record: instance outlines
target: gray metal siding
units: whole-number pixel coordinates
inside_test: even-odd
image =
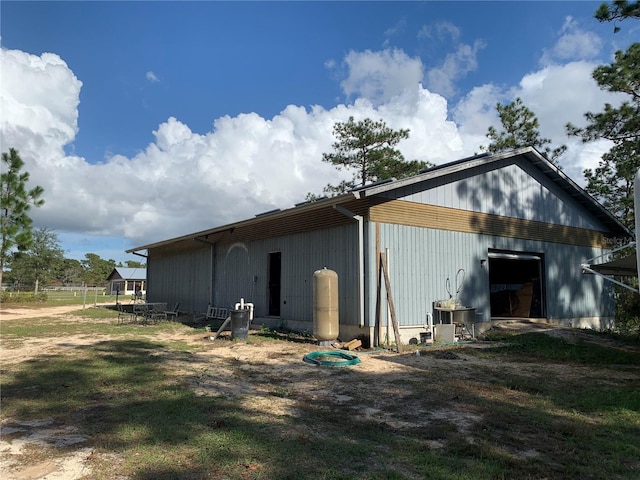
[[[398,190],[387,196],[392,198],[465,210],[570,226],[600,230],[606,230],[594,217],[587,215],[584,209],[565,192],[527,162],[521,160],[516,163],[510,163],[512,159],[503,161],[502,168],[496,169],[498,164],[491,165],[494,169],[487,171],[476,171],[472,177],[469,172],[460,172],[447,178],[440,178],[430,184],[431,188],[424,190],[425,184],[417,184]]]
[[[423,325],[434,301],[450,298],[446,286],[446,279],[450,278],[452,295],[455,295],[455,279],[458,269],[464,269],[465,277],[459,297],[463,305],[474,307],[488,320],[490,315],[488,261],[485,267],[481,268],[480,259],[488,259],[488,249],[493,248],[524,252],[544,253],[545,266],[547,316],[556,319],[580,317],[611,316],[614,310],[611,287],[600,278],[592,275],[582,275],[580,263],[603,252],[599,249],[524,240],[387,224],[380,224],[381,251],[389,247],[391,288],[398,320],[401,325]],[[369,275],[367,281],[369,296],[367,306],[369,325],[375,325],[376,275]],[[373,269],[375,263],[375,246],[372,240],[369,244],[368,260]],[[375,235],[372,224],[369,229],[369,237],[373,239]],[[383,289],[383,308],[387,307]]]
[[[338,274],[340,323],[358,323],[357,259],[357,224],[354,220],[353,224],[338,227],[244,243],[240,242],[216,247],[215,272],[215,285],[213,295],[215,306],[224,307],[232,306],[242,298],[247,302],[254,303],[255,316],[268,316],[268,260],[270,252],[281,252],[281,290],[280,319],[285,320],[309,321],[311,331],[313,316],[313,273],[317,270],[326,267],[333,270]]]
[[[180,302],[180,311],[205,312],[208,303],[210,283],[211,248],[207,246],[197,246],[194,250],[182,251],[171,255],[159,257],[150,256],[148,260],[148,300],[166,302],[171,308],[175,303]]]

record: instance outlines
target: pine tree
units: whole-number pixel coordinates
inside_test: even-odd
[[[635,222],[633,208],[633,186],[636,173],[640,167],[640,43],[634,43],[625,51],[616,51],[614,63],[597,67],[592,75],[601,89],[612,92],[628,94],[628,98],[617,107],[606,103],[602,112],[598,113],[588,112],[584,115],[588,123],[586,127],[579,128],[571,124],[566,126],[568,134],[580,137],[584,143],[603,138],[614,142],[611,150],[603,155],[596,169],[586,169],[584,173],[587,183],[586,190],[606,207],[620,218],[626,226],[633,228]]]
[[[566,151],[566,146],[561,146],[552,150],[548,145],[551,144],[551,140],[540,136],[538,120],[534,113],[525,106],[520,97],[513,102],[505,105],[498,103],[496,107],[504,130],[499,132],[492,125],[488,129],[487,136],[492,142],[486,147],[482,145],[481,150],[493,153],[497,153],[529,146],[535,147],[552,162],[557,165],[557,160]]]
[[[343,193],[349,190],[369,183],[392,178],[401,178],[414,175],[431,164],[415,160],[407,162],[399,150],[395,148],[400,141],[409,137],[409,129],[403,129],[395,131],[387,126],[382,120],[375,122],[368,118],[362,121],[356,122],[351,116],[347,122],[334,124],[333,133],[337,140],[332,145],[334,152],[323,154],[323,161],[330,163],[339,170],[346,169],[354,173],[351,181],[343,181],[337,185],[327,185],[323,191],[330,194]]]
[[[588,124],[583,129],[567,124],[567,133],[580,137],[584,143],[603,138],[613,141],[613,147],[603,155],[596,169],[585,169],[584,174],[587,183],[586,190],[621,220],[628,227],[633,230],[635,225],[634,198],[634,182],[636,173],[640,167],[640,44],[634,43],[625,51],[616,51],[614,63],[597,67],[592,75],[602,90],[627,94],[627,99],[617,106],[605,104],[602,112],[598,113],[589,112],[585,114]],[[640,332],[640,298],[635,292],[617,287],[615,291],[616,303],[616,328],[622,332]],[[630,280],[634,282],[637,289],[637,280]]]
[[[640,2],[636,1],[620,0],[615,0],[610,4],[606,3],[602,3],[599,7],[594,16],[601,22],[620,21],[630,18],[640,18]],[[616,24],[614,27],[614,33],[617,33],[620,29]]]
[[[0,263],[0,286],[2,282],[2,277],[5,265],[14,250],[23,251],[30,247],[32,240],[32,221],[28,214],[31,206],[39,207],[44,204],[44,200],[40,198],[44,190],[38,185],[28,191],[27,186],[30,176],[28,172],[21,172],[24,164],[16,149],[10,148],[8,153],[2,152],[2,173],[0,177],[0,220],[1,226]]]

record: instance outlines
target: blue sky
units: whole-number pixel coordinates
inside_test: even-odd
[[[614,51],[640,39],[639,22],[623,22],[621,32],[614,35],[612,24],[600,24],[593,18],[598,2],[33,2],[1,2],[2,81],[0,85],[2,150],[18,148],[34,181],[45,188],[46,206],[33,212],[35,224],[56,230],[70,258],[83,258],[89,252],[117,260],[138,259],[124,254],[125,249],[242,219],[273,208],[289,207],[344,175],[320,161],[322,153],[330,151],[332,125],[351,116],[383,119],[393,128],[410,128],[412,137],[399,146],[406,157],[441,163],[477,153],[489,125],[497,125],[495,104],[509,102],[520,96],[539,118],[543,135],[570,148],[561,162],[565,171],[580,184],[582,168],[594,165],[608,146],[601,141],[587,146],[565,136],[564,123],[581,123],[584,111],[600,111],[604,102],[620,99],[599,90],[589,75],[595,66],[610,62]]]

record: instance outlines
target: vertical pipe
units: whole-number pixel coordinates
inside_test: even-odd
[[[381,339],[383,334],[382,321],[381,298],[381,286],[380,243],[380,223],[375,221],[375,251],[376,273],[376,290],[377,294],[376,299],[376,317],[375,321],[377,328],[376,334],[377,336],[377,343],[373,346],[378,346],[382,343]]]
[[[364,327],[365,322],[364,319],[365,314],[364,309],[365,294],[364,285],[365,281],[364,262],[364,221],[362,216],[356,214],[356,218],[358,222],[359,238],[359,278],[359,318],[360,316],[359,324],[360,328]]]
[[[389,327],[391,323],[391,315],[389,306],[389,302],[387,300],[386,305],[386,331],[387,339],[391,338],[390,335]],[[390,261],[389,248],[385,246],[385,268],[390,277]]]
[[[209,288],[209,299],[210,305],[215,305],[214,291],[215,283],[215,243],[210,246],[210,265]]]
[[[358,215],[339,205],[332,206],[338,211],[344,215],[354,219],[358,222],[358,273],[359,321],[359,327],[363,328],[365,323],[364,318],[365,314],[364,309],[365,292],[364,281],[365,274],[364,269],[364,216]]]

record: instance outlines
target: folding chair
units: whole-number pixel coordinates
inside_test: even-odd
[[[161,320],[167,320],[166,308],[166,304],[161,303],[152,305],[149,311],[148,316],[149,320],[153,323],[157,323]]]
[[[177,302],[172,310],[169,310],[165,312],[166,317],[169,318],[169,316],[172,320],[176,320],[179,315],[179,312],[180,302]]]
[[[134,317],[133,313],[125,311],[123,306],[119,303],[117,304],[118,316],[118,324],[119,324],[125,323],[125,320],[133,321]]]
[[[148,305],[144,304],[137,304],[137,303],[133,305],[133,315],[134,321],[137,321],[140,316],[142,319],[142,323],[145,323],[149,314],[149,310]]]

